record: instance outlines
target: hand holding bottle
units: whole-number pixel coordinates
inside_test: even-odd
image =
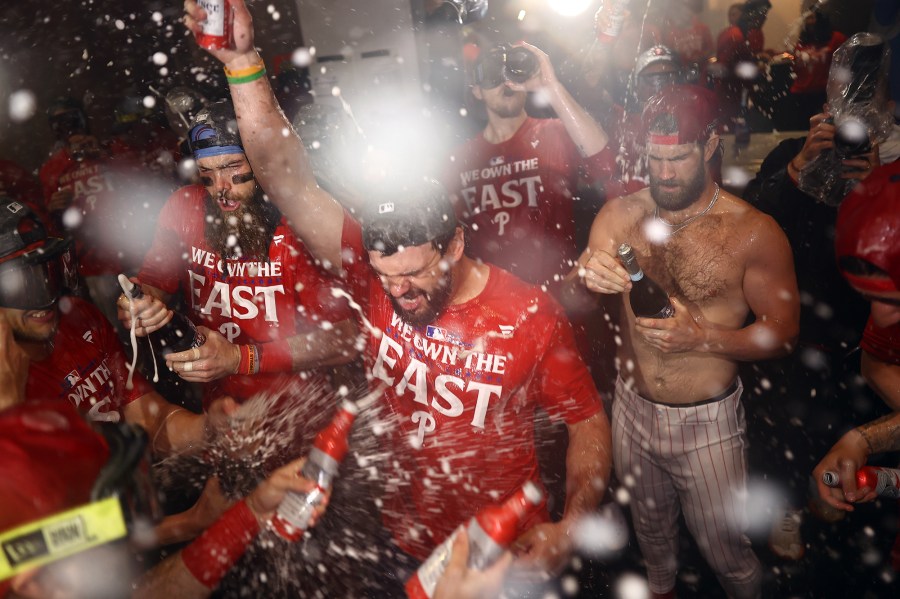
[[[631,290],[632,284],[627,272],[617,258],[602,250],[587,250],[587,258],[579,268],[578,272],[579,278],[588,290],[596,293],[613,294],[623,293]]]
[[[174,371],[183,379],[190,382],[205,383],[220,379],[235,374],[241,359],[240,352],[240,346],[230,342],[222,335],[216,331],[201,326],[197,328],[199,333],[206,337],[206,341],[201,346],[170,354],[166,356],[166,363],[170,370]]]
[[[844,434],[814,469],[813,474],[820,496],[826,503],[835,508],[846,511],[854,511],[854,507],[850,502],[855,503],[871,501],[877,496],[874,489],[862,490],[857,487],[856,472],[865,465],[869,454],[868,445],[858,429],[853,429]],[[829,487],[824,481],[826,472],[832,472],[837,473],[840,481],[840,487]]]
[[[705,331],[697,322],[686,306],[672,296],[670,300],[674,314],[667,318],[652,318],[638,317],[635,321],[635,328],[648,344],[665,353],[675,353],[695,351],[708,349],[708,345]]]
[[[434,592],[433,599],[489,599],[500,596],[504,578],[512,562],[512,554],[505,552],[501,558],[483,571],[468,567],[469,547],[469,539],[465,527],[460,527],[453,541],[452,550],[446,569],[438,582]]]
[[[117,303],[117,316],[124,327],[130,330],[132,326],[132,314],[135,318],[135,336],[144,337],[158,330],[171,321],[174,315],[173,311],[169,310],[163,301],[149,293],[144,293],[139,297],[130,298],[124,293],[119,296]],[[128,280],[140,287],[140,280],[133,277]]]

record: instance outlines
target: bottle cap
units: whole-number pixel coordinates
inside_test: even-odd
[[[359,412],[359,408],[355,402],[348,400],[343,400],[340,406],[340,410],[345,411],[349,413],[354,416],[357,416]]]
[[[126,296],[130,299],[135,299],[136,297],[140,297],[140,288],[136,286],[133,282],[128,279],[126,275],[121,273],[117,275],[118,281]],[[138,293],[135,293],[135,289],[137,289]]]
[[[522,488],[526,501],[533,505],[539,505],[544,498],[544,495],[540,488],[534,483],[529,480]]]

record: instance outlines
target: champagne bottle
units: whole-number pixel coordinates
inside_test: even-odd
[[[628,273],[632,283],[632,287],[629,297],[632,310],[636,316],[640,317],[661,319],[674,316],[675,312],[668,295],[658,284],[643,272],[635,257],[633,249],[629,244],[623,243],[618,249],[618,255]]]
[[[160,348],[161,355],[165,356],[171,353],[175,353],[198,347],[204,344],[206,340],[205,336],[199,332],[194,324],[184,315],[175,311],[171,320],[159,329],[148,335]],[[118,280],[127,297],[131,299],[140,299],[144,294],[140,286],[132,282],[124,274],[118,274]]]

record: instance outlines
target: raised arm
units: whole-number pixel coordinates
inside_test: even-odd
[[[576,101],[557,78],[548,56],[535,46],[524,43],[522,44],[537,57],[540,67],[537,74],[520,86],[511,85],[511,89],[518,89],[546,94],[546,98],[564,125],[567,132],[584,157],[593,156],[605,148],[608,142],[608,136],[604,130]]]
[[[292,227],[316,259],[320,260],[328,269],[338,270],[341,264],[341,236],[343,221],[343,210],[334,198],[318,186],[303,144],[277,103],[267,78],[263,76],[250,81],[237,83],[233,80],[252,77],[245,75],[233,75],[241,71],[253,73],[263,62],[254,46],[252,20],[243,0],[231,0],[233,15],[234,48],[224,50],[208,50],[212,55],[222,62],[230,76],[230,87],[244,149],[258,182],[290,222]],[[206,13],[192,0],[185,0],[185,23],[196,36]]]

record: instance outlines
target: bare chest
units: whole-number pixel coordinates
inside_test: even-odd
[[[670,294],[696,304],[702,305],[724,300],[740,289],[743,276],[743,259],[740,252],[740,245],[723,218],[717,215],[711,215],[671,235],[662,243],[649,243],[645,235],[640,235],[642,246],[637,249],[642,268]]]

